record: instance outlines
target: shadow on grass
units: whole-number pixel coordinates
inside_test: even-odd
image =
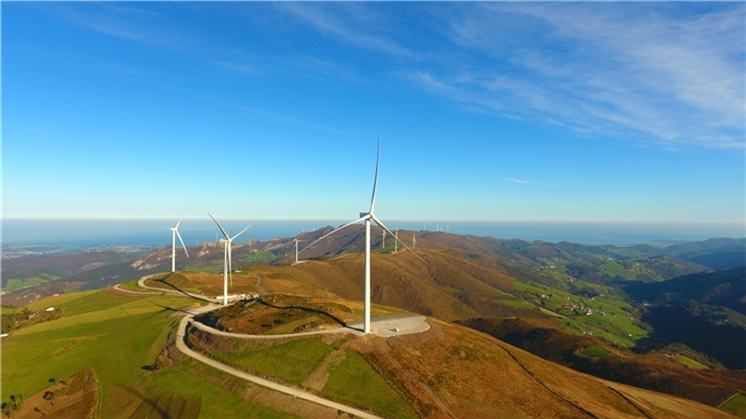
[[[153,279],[154,282],[158,282],[163,284],[182,294],[187,297],[191,298],[205,302],[212,303],[205,297],[201,297],[187,292],[166,281],[170,275],[162,279]]]
[[[152,399],[141,393],[137,390],[128,386],[124,386],[123,389],[135,396],[142,401],[130,418],[146,418],[151,416],[151,410],[157,412],[159,418],[171,418],[168,412],[163,409]]]
[[[324,311],[305,307],[292,305],[290,306],[280,306],[274,305],[263,300],[264,299],[258,298],[260,299],[250,300],[251,301],[255,301],[263,305],[277,309],[285,310],[286,309],[297,309],[302,311],[314,313],[319,314],[325,316],[339,324],[343,327],[347,327],[346,322]]]

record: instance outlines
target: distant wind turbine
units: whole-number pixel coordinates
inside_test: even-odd
[[[304,248],[301,252],[309,248],[328,236],[353,224],[363,221],[365,222],[365,266],[364,270],[365,274],[364,305],[364,333],[369,334],[371,330],[370,327],[370,290],[371,286],[370,271],[370,249],[371,245],[370,228],[370,222],[373,221],[386,232],[393,236],[393,233],[374,215],[374,209],[377,187],[378,173],[380,157],[380,136],[378,142],[378,149],[374,185],[370,209],[368,213],[360,213],[360,218],[342,226],[322,236]],[[422,258],[412,251],[415,256],[426,263]],[[404,246],[411,251],[405,244]]]
[[[175,272],[175,247],[176,242],[175,241],[177,235],[185,251],[186,256],[188,257],[188,253],[186,247],[180,234],[178,231],[178,227],[183,219],[184,213],[177,223],[175,227],[169,229],[172,231],[172,272]]]
[[[413,243],[412,247],[415,248],[416,246],[416,235],[413,231]]]
[[[293,240],[295,241],[294,245],[295,249],[295,263],[297,264],[299,260],[298,261],[299,252],[298,247],[298,243],[301,242],[310,241],[308,240],[299,240],[296,238]]]
[[[231,246],[234,239],[251,227],[251,224],[234,236],[230,237],[217,220],[208,212],[208,214],[216,223],[226,239],[220,239],[220,242],[224,242],[224,250],[225,254],[224,259],[224,305],[227,305],[228,295],[228,279],[230,275],[231,287],[232,285],[232,251]]]
[[[398,228],[396,229],[395,238],[395,247],[394,252],[395,254],[398,253]]]
[[[386,232],[387,231],[383,230],[382,235],[382,244],[381,248],[385,248],[385,244]]]

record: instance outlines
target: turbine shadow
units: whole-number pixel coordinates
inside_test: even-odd
[[[348,327],[347,323],[340,319],[324,311],[316,309],[305,307],[292,305],[290,306],[280,306],[274,305],[259,298],[258,299],[250,300],[248,301],[254,301],[266,306],[282,310],[287,309],[297,309],[302,311],[316,313],[325,316],[339,324],[343,327]]]
[[[165,278],[161,279],[156,279],[152,280],[155,282],[159,282],[172,288],[176,291],[182,294],[187,297],[195,299],[201,301],[209,303],[212,303],[208,299],[199,297],[189,293],[166,281],[171,275],[170,275]]]
[[[137,390],[128,386],[124,386],[123,389],[140,399],[142,402],[140,406],[138,406],[137,410],[129,417],[146,417],[151,415],[146,415],[148,410],[154,411],[162,418],[172,419],[168,412],[161,408],[156,401],[148,397]]]

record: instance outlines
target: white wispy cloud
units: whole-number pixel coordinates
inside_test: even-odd
[[[468,11],[451,21],[450,39],[464,48],[491,56],[498,62],[504,62],[508,71],[494,71],[482,66],[464,82],[463,69],[443,68],[437,81],[474,94],[477,102],[496,101],[502,105],[493,109],[500,111],[508,101],[519,115],[535,118],[550,118],[595,133],[614,135],[640,141],[656,142],[664,146],[698,146],[716,148],[743,148],[744,114],[744,40],[743,5],[731,4],[721,10],[680,17],[666,5],[564,3],[560,4],[510,3],[488,3]],[[520,21],[528,27],[525,32],[513,27],[511,21]],[[453,97],[460,101],[465,97],[463,92]]]
[[[337,40],[361,48],[368,49],[403,57],[414,58],[419,54],[385,35],[380,29],[388,28],[389,24],[385,22],[385,18],[377,14],[368,7],[362,4],[352,3],[287,3],[279,2],[276,6],[284,11],[292,14],[297,18],[310,24],[316,29],[333,37]]]
[[[730,149],[744,149],[744,4],[722,3],[706,7],[692,7],[685,3],[487,3],[392,6],[388,17],[380,11],[387,9],[379,5],[282,4],[278,6],[336,41],[373,51],[390,58],[396,74],[422,88],[461,103],[464,109],[565,127],[583,135],[609,137],[671,149],[695,147]],[[401,27],[400,7],[415,16],[428,16],[427,24],[416,18],[409,31]],[[417,32],[425,30],[426,40]]]
[[[534,185],[546,187],[557,188],[559,186],[539,182],[529,181],[522,180],[513,178],[501,178],[502,180],[509,181],[514,183],[530,185]]]

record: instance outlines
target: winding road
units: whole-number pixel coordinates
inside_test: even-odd
[[[277,391],[314,403],[351,414],[363,419],[384,419],[371,413],[325,399],[307,391],[283,385],[232,367],[214,360],[189,348],[186,342],[186,327],[191,323],[200,330],[217,335],[246,339],[275,339],[292,336],[298,337],[322,334],[347,333],[355,335],[362,335],[362,322],[353,324],[346,327],[334,329],[286,335],[251,335],[223,332],[193,320],[195,315],[218,309],[224,306],[217,301],[200,295],[145,286],[145,281],[155,275],[149,275],[141,278],[137,281],[140,287],[174,295],[184,295],[211,303],[204,306],[195,306],[186,308],[180,311],[184,314],[177,331],[176,346],[179,351],[196,360],[232,375],[270,389]],[[372,333],[382,337],[398,336],[406,334],[423,332],[429,329],[430,325],[425,321],[425,316],[408,314],[397,314],[375,318],[371,322]],[[115,286],[120,291],[143,295],[143,292],[125,290]]]

